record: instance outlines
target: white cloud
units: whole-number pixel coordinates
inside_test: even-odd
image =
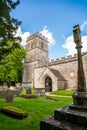
[[[65,40],[65,35],[60,36]]]
[[[67,50],[67,55],[73,55],[77,53],[77,50],[75,48],[76,45],[75,44],[73,41],[73,35],[71,35],[65,39],[65,42],[62,46],[63,48]],[[87,50],[87,35],[81,36],[82,40],[81,39],[82,43],[82,47],[83,45],[82,52],[86,52]],[[80,29],[81,27],[81,31],[83,31],[87,29],[87,21],[86,21],[81,25]]]
[[[30,36],[30,33],[28,32],[24,32],[21,36],[22,40],[21,44],[23,45],[21,46],[26,46],[26,41],[28,36]]]
[[[68,50],[66,51],[68,52],[67,55],[72,55],[76,53],[75,44],[73,41],[73,36],[72,35],[68,37],[67,37],[64,44],[63,43],[63,48]]]
[[[82,25],[80,27],[82,32],[83,31],[87,29],[87,21],[84,21]]]
[[[86,36],[82,36],[82,46],[83,46],[82,50],[83,52],[87,52],[87,34]]]
[[[16,36],[20,36],[22,40],[21,43],[21,44],[24,48],[26,45],[26,41],[28,36],[30,36],[30,32],[25,32],[23,33],[21,29],[21,27],[19,27],[16,33]]]
[[[52,32],[49,31],[45,25],[43,29],[40,33],[48,39],[49,45],[54,45],[56,42],[53,36]]]
[[[53,39],[53,35],[52,32],[49,31],[46,26],[44,26],[42,31],[39,32],[48,39],[49,45],[54,45],[56,42],[54,38]],[[16,36],[20,36],[22,40],[21,43],[21,44],[24,48],[26,45],[27,36],[28,37],[31,35],[30,32],[24,32],[23,34],[21,27],[19,27],[16,33]]]

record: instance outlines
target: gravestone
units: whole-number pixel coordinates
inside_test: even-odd
[[[6,93],[4,90],[1,90],[0,93],[0,98],[4,98]]]
[[[77,86],[77,90],[73,95],[73,104],[68,105],[68,106],[54,111],[54,115],[52,116],[50,116],[44,119],[40,122],[40,130],[87,130],[87,98],[86,85],[84,73],[83,68],[83,66],[81,52],[82,45],[81,40],[80,29],[79,25],[75,25],[73,28],[73,32],[74,42],[76,43],[76,47],[78,56],[78,70],[77,74],[78,78],[77,76],[78,81]]]
[[[12,90],[6,90],[5,96],[6,102],[13,102],[14,95],[14,91]]]
[[[32,88],[27,88],[26,90],[26,94],[32,94],[31,89]]]
[[[19,90],[14,90],[15,97],[16,95],[17,97],[20,96],[21,91]]]

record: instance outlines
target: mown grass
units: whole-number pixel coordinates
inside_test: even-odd
[[[41,120],[49,115],[53,115],[54,111],[55,110],[61,107],[66,106],[66,105],[71,103],[72,101],[72,99],[71,98],[55,97],[51,97],[53,98],[57,98],[58,100],[58,102],[51,100],[46,99],[45,97],[41,97],[34,99],[25,99],[18,97],[20,98],[15,98],[13,103],[6,103],[4,99],[0,99],[0,108],[6,106],[10,106],[8,105],[16,107],[25,111],[28,112],[28,117],[26,119],[20,120],[9,117],[0,113],[0,129],[7,130],[40,130],[40,122]]]
[[[52,92],[50,93],[56,95],[68,96],[72,96],[74,92],[74,90],[61,90]]]

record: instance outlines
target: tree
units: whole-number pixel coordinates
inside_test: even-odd
[[[19,74],[20,73],[22,73],[23,69],[23,65],[22,61],[25,56],[25,52],[24,48],[20,46],[20,48],[16,48],[11,52],[13,53],[10,53],[6,56],[5,57],[3,61],[3,64],[0,65],[0,79],[1,79],[5,82],[6,82],[8,87],[10,87],[11,82],[17,82],[15,83],[20,82],[19,79],[20,79]]]
[[[13,2],[13,0],[0,0],[0,63],[4,62],[3,61],[3,60],[8,53],[12,52],[13,48],[18,47],[19,47],[19,46],[18,42],[19,43],[21,39],[20,37],[16,37],[15,35],[16,33],[17,28],[18,30],[18,26],[22,23],[16,19],[12,17],[11,16],[10,14],[12,10],[14,10],[19,3],[20,3],[19,0],[16,0],[16,2]]]
[[[21,39],[20,37],[16,37],[16,32],[18,28],[21,23],[21,22],[16,19],[12,17],[11,16],[11,11],[15,9],[16,7],[20,2],[19,0],[1,0],[0,3],[0,80],[1,80],[7,83],[8,87],[9,87],[11,82],[14,81],[14,82],[18,82],[20,78],[19,79],[19,74],[22,73],[23,68],[22,61],[25,55],[25,51],[21,45],[20,44]]]

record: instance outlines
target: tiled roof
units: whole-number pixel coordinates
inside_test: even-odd
[[[59,80],[64,80],[62,81],[67,80],[65,78],[58,70],[54,69],[50,69],[51,72],[57,77],[58,77]]]

